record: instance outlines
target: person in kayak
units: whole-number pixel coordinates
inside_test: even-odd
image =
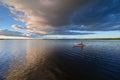
[[[84,43],[82,41],[78,44],[80,45],[84,45]]]
[[[81,42],[77,44],[74,44],[75,47],[84,47],[86,45],[82,42]]]

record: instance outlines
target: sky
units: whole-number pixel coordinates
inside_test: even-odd
[[[120,0],[0,0],[0,36],[11,36],[37,38],[56,38],[60,37],[61,38],[120,38]]]

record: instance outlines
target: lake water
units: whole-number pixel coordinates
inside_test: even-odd
[[[79,47],[73,47],[74,42],[75,43],[79,43],[81,41],[79,40],[0,40],[0,80],[120,80],[120,40],[88,40],[82,41],[87,45],[83,48]]]

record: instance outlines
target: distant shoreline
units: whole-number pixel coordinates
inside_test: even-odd
[[[36,39],[32,38],[34,39],[0,39],[1,40],[120,40],[120,38],[90,38],[78,39],[38,39],[34,38]]]
[[[91,38],[89,39],[84,39],[87,40],[120,40],[120,38]]]

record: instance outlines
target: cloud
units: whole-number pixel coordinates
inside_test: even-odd
[[[120,28],[119,27],[115,29],[111,28],[113,27],[120,24],[119,19],[120,21],[120,0],[81,0],[42,0],[3,0],[1,2],[7,5],[11,12],[13,14],[16,16],[15,19],[26,23],[26,28],[28,31],[43,34],[52,34],[57,31],[61,31],[61,28],[68,26],[66,30],[71,30],[71,25],[73,26],[72,29],[75,30],[84,30],[91,31],[91,30],[95,31],[114,30],[120,30]],[[17,28],[21,28],[19,27],[14,27]],[[57,30],[56,29],[57,27]]]
[[[10,10],[12,14],[16,15],[16,17],[20,16],[23,17],[21,16],[26,16],[28,20],[27,24],[29,25],[36,26],[41,26],[39,25],[43,26],[47,25],[54,26],[59,26],[67,24],[69,24],[69,20],[71,15],[78,7],[84,5],[82,4],[86,4],[91,1],[83,0],[67,0],[63,1],[59,0],[35,0],[37,1],[29,0],[6,0],[2,1],[2,2],[8,5]],[[21,19],[26,19],[24,18],[23,18]]]
[[[119,19],[120,21],[120,0],[103,0],[105,1],[99,0],[95,0],[98,1],[94,3],[93,1],[94,4],[90,5],[85,5],[84,7],[80,8],[74,12],[73,16],[72,17],[71,22],[74,24],[78,24],[76,25],[82,24],[88,27],[84,30],[97,31],[104,31],[115,30],[111,27],[113,27],[120,24]],[[120,30],[120,28],[116,28],[116,30]]]
[[[23,37],[37,37],[38,36],[39,38],[39,34],[37,34],[29,32],[23,33],[15,31],[11,31],[7,29],[1,29],[0,31],[0,35],[5,36],[10,36]]]
[[[12,28],[16,29],[17,30],[26,29],[22,27],[14,24],[13,26],[12,24]]]
[[[94,32],[90,32],[92,33],[85,31],[87,32],[83,32],[78,30],[79,31],[75,30],[67,30],[63,31],[57,31],[52,34],[49,35],[57,35],[61,34],[68,35],[83,35],[96,34]]]
[[[71,25],[67,26],[63,26],[58,28],[53,28],[55,29],[51,31],[50,29],[51,33],[48,33],[53,35],[55,34],[56,35],[62,34],[60,35],[84,35],[95,34],[95,32],[83,31],[82,30],[82,29],[86,29],[86,26],[82,25]]]
[[[13,7],[8,7],[10,11],[14,17],[15,20],[17,21],[26,22],[27,21],[27,17],[24,13],[24,12],[21,11],[16,9]]]
[[[47,28],[45,27],[49,27],[49,29],[53,27],[56,27],[65,25],[69,24],[69,17],[74,10],[77,9],[78,6],[84,4],[82,3],[86,3],[86,0],[74,0],[76,1],[71,0],[67,0],[63,1],[59,0],[35,0],[37,1],[29,0],[6,0],[2,1],[3,3],[8,5],[10,10],[12,14],[16,15],[16,20],[21,20],[22,22],[26,22],[26,29],[30,30],[28,31],[43,33],[43,34],[47,34],[48,33],[49,35],[49,31],[45,29]]]
[[[0,35],[9,36],[22,36],[24,35],[20,32],[12,31],[10,31],[6,29],[2,29],[4,30],[0,30]]]

